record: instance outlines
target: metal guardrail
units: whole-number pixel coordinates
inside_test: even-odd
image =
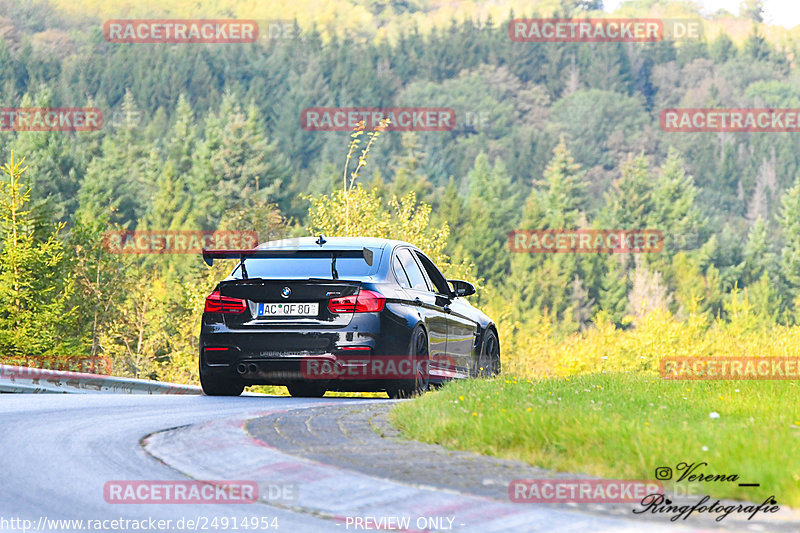
[[[95,374],[44,369],[7,365],[0,365],[0,393],[112,393],[123,394],[164,394],[197,395],[202,394],[201,388],[196,386],[175,384],[156,381],[117,377]]]

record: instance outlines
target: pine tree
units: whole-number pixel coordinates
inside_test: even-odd
[[[117,307],[123,299],[125,290],[132,280],[129,268],[133,261],[132,257],[114,253],[110,250],[105,241],[109,228],[107,216],[90,217],[85,215],[75,217],[73,226],[70,230],[68,243],[74,254],[71,268],[75,279],[75,291],[72,297],[72,304],[77,310],[77,337],[90,348],[91,356],[99,355],[102,350],[100,338],[110,323],[118,318]]]
[[[705,232],[704,221],[696,204],[697,189],[694,185],[693,178],[685,173],[684,168],[685,163],[676,150],[671,149],[655,180],[651,185],[652,189],[649,195],[651,211],[645,215],[646,228],[662,232],[664,244],[661,251],[657,253],[644,254],[645,263],[649,268],[664,273],[668,281],[672,286],[680,280],[673,279],[670,270],[671,260],[683,245],[685,236],[699,235]]]
[[[634,158],[629,158],[622,166],[621,177],[613,182],[611,191],[605,195],[606,199],[606,205],[601,216],[603,223],[610,229],[646,229],[652,212],[654,208],[652,194],[653,181],[646,157],[642,154]]]
[[[768,61],[771,57],[772,53],[768,41],[758,32],[758,26],[754,24],[752,33],[747,38],[741,50],[741,53],[743,57],[751,61]]]
[[[537,255],[521,252],[513,254],[510,260],[511,273],[507,278],[505,284],[511,295],[518,315],[524,315],[535,308],[542,281],[538,279],[536,270],[542,263],[544,259]],[[541,229],[545,228],[543,203],[540,199],[540,193],[535,187],[528,197],[523,208],[519,229]]]
[[[782,208],[778,220],[782,230],[784,242],[780,255],[781,278],[788,284],[786,297],[793,302],[795,320],[800,322],[800,194],[800,179],[798,179],[792,187],[786,191],[781,200]]]
[[[220,148],[211,156],[211,162],[215,175],[219,177],[220,197],[227,198],[235,205],[257,197],[263,199],[269,198],[276,199],[290,173],[288,162],[267,139],[262,127],[257,123],[257,111],[252,105],[246,114],[236,105],[222,132]]]
[[[500,282],[508,274],[510,266],[508,256],[505,250],[507,239],[516,218],[514,214],[518,195],[512,185],[511,179],[504,164],[498,159],[492,167],[486,154],[480,154],[475,160],[474,169],[468,174],[469,192],[467,203],[467,221],[466,225],[469,229],[469,235],[459,243],[460,256],[468,259],[474,263],[481,274],[487,281]]]
[[[197,128],[194,122],[194,116],[192,108],[184,94],[180,94],[175,111],[175,121],[171,129],[169,136],[169,158],[173,163],[175,171],[179,176],[186,176],[191,172],[193,163],[192,158],[197,138]]]
[[[186,210],[190,204],[187,195],[183,176],[176,173],[172,161],[168,160],[160,167],[155,167],[155,192],[140,225],[137,229],[149,228],[158,231],[169,229],[184,229],[185,221],[188,214]]]
[[[446,250],[449,255],[455,257],[455,253],[457,248],[456,243],[463,238],[468,238],[469,229],[466,224],[466,215],[464,207],[464,200],[459,193],[455,181],[451,178],[445,188],[440,202],[437,209],[434,209],[432,216],[432,221],[434,225],[442,226],[446,223],[451,230]]]
[[[619,43],[607,43],[609,46],[580,47],[578,56],[584,83],[589,89],[598,89],[628,95],[631,91],[632,81],[630,60],[623,44]]]
[[[234,97],[229,93],[225,93],[217,112],[209,111],[205,117],[203,138],[196,143],[191,172],[187,177],[187,184],[192,203],[190,226],[205,229],[214,229],[220,210],[217,189],[218,180],[212,164],[212,157],[221,147],[224,124],[223,117],[228,116],[234,111]]]
[[[713,40],[710,45],[710,55],[714,62],[718,64],[725,63],[736,55],[736,49],[735,45],[729,36],[725,33],[721,33],[718,37]]]
[[[0,353],[11,355],[34,355],[71,353],[78,348],[74,338],[75,310],[67,305],[75,286],[59,235],[64,223],[57,224],[45,238],[37,238],[32,229],[31,213],[29,209],[30,191],[20,180],[28,167],[23,167],[24,160],[15,160],[13,152],[2,169],[7,178],[0,183],[0,222],[2,226],[3,247],[0,253]]]
[[[594,310],[594,299],[584,287],[585,273],[579,264],[584,260],[575,254],[565,253],[539,254],[517,253],[511,260],[511,274],[508,283],[515,295],[515,304],[522,313],[532,310],[545,312],[576,327],[582,326]],[[582,211],[585,201],[582,174],[562,139],[553,151],[553,157],[545,170],[542,180],[535,181],[535,185],[525,204],[520,229],[577,229],[584,217]],[[567,290],[570,286],[574,287],[570,295]],[[575,279],[579,279],[579,285],[575,286]]]
[[[573,278],[569,300],[570,301],[569,310],[572,315],[571,319],[577,325],[579,329],[583,329],[588,325],[590,320],[594,313],[594,300],[590,298],[588,293],[583,286],[583,282],[577,274]]]
[[[290,159],[297,168],[305,168],[316,162],[324,151],[324,137],[318,132],[305,130],[299,126],[299,118],[303,109],[316,106],[334,105],[335,100],[331,94],[331,87],[335,87],[332,81],[327,81],[323,73],[324,66],[317,58],[309,61],[304,71],[298,72],[293,69],[286,77],[281,91],[277,95],[276,103],[273,108],[268,109],[269,115],[275,119],[271,126],[273,131],[280,134],[279,147]],[[338,154],[338,145],[334,145],[328,155],[332,157]],[[339,100],[338,105],[348,105]],[[341,64],[334,59],[334,64]]]
[[[432,185],[422,171],[427,155],[423,149],[423,145],[416,132],[405,132],[401,137],[401,144],[403,151],[394,161],[395,174],[391,184],[391,191],[399,197],[403,196],[413,191],[421,199],[426,199],[431,193]]]
[[[621,257],[619,254],[609,254],[604,258],[606,270],[602,278],[601,285],[599,292],[599,302],[600,306],[608,315],[609,319],[620,327],[626,314],[628,300],[627,296],[630,286],[625,268],[620,261]]]
[[[547,166],[544,173],[544,180],[537,183],[542,187],[543,193],[542,200],[544,212],[544,223],[546,228],[555,229],[574,229],[578,223],[585,205],[585,188],[579,166],[574,160],[567,147],[563,137],[553,151],[553,157]]]
[[[140,218],[145,208],[146,195],[141,193],[146,184],[147,155],[150,151],[143,141],[137,117],[138,111],[135,101],[130,91],[126,91],[122,107],[124,117],[116,132],[102,140],[102,156],[91,161],[79,193],[80,209],[93,216],[98,216],[111,208],[115,211],[108,222],[112,223],[131,224]]]
[[[771,275],[776,274],[777,260],[776,254],[771,249],[771,244],[770,233],[766,223],[759,217],[750,229],[744,249],[743,254],[744,256],[742,277],[743,287],[746,287],[760,279],[764,274]]]
[[[291,173],[288,161],[278,150],[274,143],[270,143],[257,119],[258,113],[254,106],[250,106],[246,114],[233,95],[226,95],[217,114],[210,114],[206,121],[206,135],[204,141],[197,148],[193,175],[188,188],[195,199],[195,211],[201,214],[200,224],[209,229],[214,228],[226,211],[230,209],[242,209],[259,203],[286,199],[286,187]]]
[[[80,185],[79,180],[85,169],[79,160],[68,136],[59,131],[20,131],[11,145],[16,152],[26,154],[26,161],[28,162],[33,209],[39,207],[47,211],[48,215],[61,220],[65,219],[77,209],[77,193]],[[45,88],[33,99],[26,95],[21,102],[21,107],[51,107],[53,103],[51,91]]]

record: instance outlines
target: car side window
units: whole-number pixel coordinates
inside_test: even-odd
[[[428,286],[432,292],[438,292],[435,285],[432,281],[430,276],[426,270],[424,263],[420,260],[419,255],[415,250],[412,254],[416,259],[419,266]]]
[[[414,252],[423,268],[427,278],[432,287],[435,287],[435,291],[443,295],[449,295],[452,291],[444,276],[429,258],[418,252]]]
[[[430,290],[420,269],[420,268],[408,249],[402,249],[398,251],[397,255],[406,273],[411,284],[412,288],[424,291],[428,291]]]
[[[402,288],[411,288],[411,284],[398,256],[399,255],[395,255],[393,261],[393,268],[395,275],[398,282]]]

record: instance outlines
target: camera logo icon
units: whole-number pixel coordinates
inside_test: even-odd
[[[669,480],[672,478],[672,469],[669,467],[659,467],[655,469],[655,476],[656,480],[662,480],[660,481]]]

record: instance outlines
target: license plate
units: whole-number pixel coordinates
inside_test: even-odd
[[[270,358],[293,357],[295,358],[300,357],[313,357],[327,354],[322,354],[312,353],[309,351],[305,350],[303,351],[285,351],[281,352],[277,351],[264,351],[258,353],[258,357],[266,358]]]
[[[262,317],[317,317],[319,310],[319,303],[258,303],[257,316]]]

